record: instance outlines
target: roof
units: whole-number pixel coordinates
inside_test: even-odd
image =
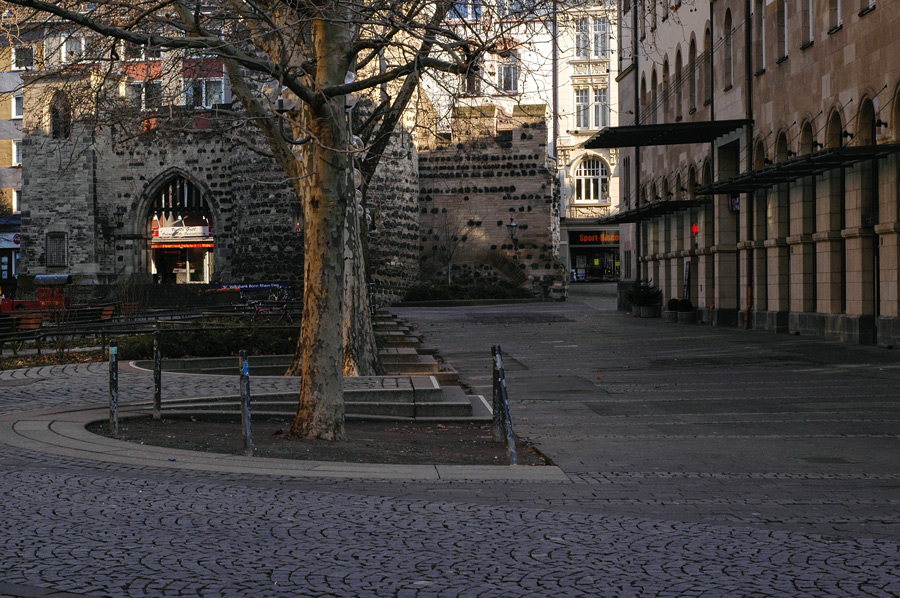
[[[856,147],[830,148],[799,156],[727,179],[695,188],[695,195],[705,195],[743,193],[769,188],[779,184],[789,183],[805,177],[818,175],[833,169],[852,165],[862,161],[881,158],[900,152],[900,144],[887,144]]]
[[[711,142],[720,137],[752,123],[750,119],[736,119],[732,120],[687,122],[624,126],[606,128],[596,133],[583,144],[586,149],[686,144]]]
[[[631,223],[638,222],[646,219],[665,215],[705,205],[712,201],[708,198],[697,198],[686,200],[666,200],[656,201],[644,204],[630,210],[599,219],[595,222],[600,225]]]

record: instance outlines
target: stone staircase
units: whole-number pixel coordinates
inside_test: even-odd
[[[375,333],[379,339],[379,354],[386,372],[385,376],[344,378],[345,416],[349,419],[382,419],[404,421],[491,421],[491,410],[488,402],[478,395],[468,395],[457,385],[458,373],[449,366],[434,359],[434,351],[423,347],[421,336],[401,320],[386,312],[379,312],[375,317]],[[199,413],[231,418],[240,413],[240,396],[168,399],[162,403],[163,416],[186,416]],[[215,375],[239,375],[241,361],[236,357],[216,357],[212,358],[163,359],[163,371]],[[254,418],[270,416],[291,416],[296,413],[298,392],[254,393],[251,387],[251,410]],[[283,376],[292,359],[292,355],[249,356],[250,376]],[[136,367],[153,370],[153,361],[140,361],[133,363]],[[138,407],[151,408],[150,402],[141,402]]]

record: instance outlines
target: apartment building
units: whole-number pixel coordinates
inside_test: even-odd
[[[666,4],[625,0],[620,5],[620,111],[633,116],[629,124],[593,137],[586,146],[622,145],[622,211],[613,221],[622,224],[624,279],[649,278],[663,289],[665,297],[689,298],[697,307],[700,322],[821,336],[863,343],[898,344],[900,307],[898,189],[900,138],[900,42],[891,32],[900,19],[900,7],[891,3],[842,0],[767,1]]]

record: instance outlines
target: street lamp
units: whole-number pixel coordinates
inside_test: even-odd
[[[113,215],[115,219],[116,228],[124,228],[124,217],[126,210],[119,205]]]
[[[508,234],[516,250],[517,248],[518,242],[516,237],[518,226],[515,222],[513,217],[511,215],[510,222],[506,226]]]

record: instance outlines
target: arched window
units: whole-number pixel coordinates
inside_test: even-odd
[[[757,73],[765,69],[765,27],[764,8],[765,4],[764,0],[755,0],[753,18],[753,33],[754,67]]]
[[[650,108],[651,112],[650,117],[650,123],[658,123],[658,79],[656,70],[654,67],[651,77],[651,89]]]
[[[836,111],[833,111],[826,126],[824,144],[825,148],[840,148],[843,144],[843,126],[840,114]]]
[[[665,57],[662,72],[662,101],[663,105],[662,110],[662,121],[665,122],[669,120],[670,116],[670,100],[669,102],[670,92],[669,63],[668,56]]]
[[[576,168],[575,177],[575,192],[574,201],[579,202],[607,203],[609,199],[608,179],[609,171],[604,161],[596,158],[584,159]]]
[[[703,79],[702,84],[704,104],[709,104],[712,100],[712,37],[710,28],[708,26],[705,31],[704,37],[703,70],[702,75]]]
[[[697,88],[697,73],[696,50],[696,43],[694,39],[692,39],[689,48],[688,69],[689,81],[689,110],[693,112],[696,108]]]
[[[733,87],[733,29],[732,16],[729,8],[725,14],[724,27],[723,67],[724,85],[726,89]]]
[[[814,0],[801,0],[801,48],[806,46],[812,43],[814,38]]]
[[[503,54],[499,57],[498,80],[498,86],[503,92],[510,93],[518,93],[519,63],[519,57],[518,52],[513,50]]]
[[[776,20],[778,51],[779,60],[788,57],[789,42],[788,29],[788,12],[786,0],[777,0],[776,11]]]
[[[829,32],[833,32],[842,27],[842,0],[829,0],[828,6],[829,8]]]
[[[52,98],[50,106],[50,127],[51,137],[55,139],[68,139],[71,135],[71,109],[66,94],[61,91],[57,91]]]
[[[682,57],[680,47],[677,51],[675,61],[674,81],[675,89],[674,112],[675,119],[678,120],[681,118],[683,99],[683,76]]]

